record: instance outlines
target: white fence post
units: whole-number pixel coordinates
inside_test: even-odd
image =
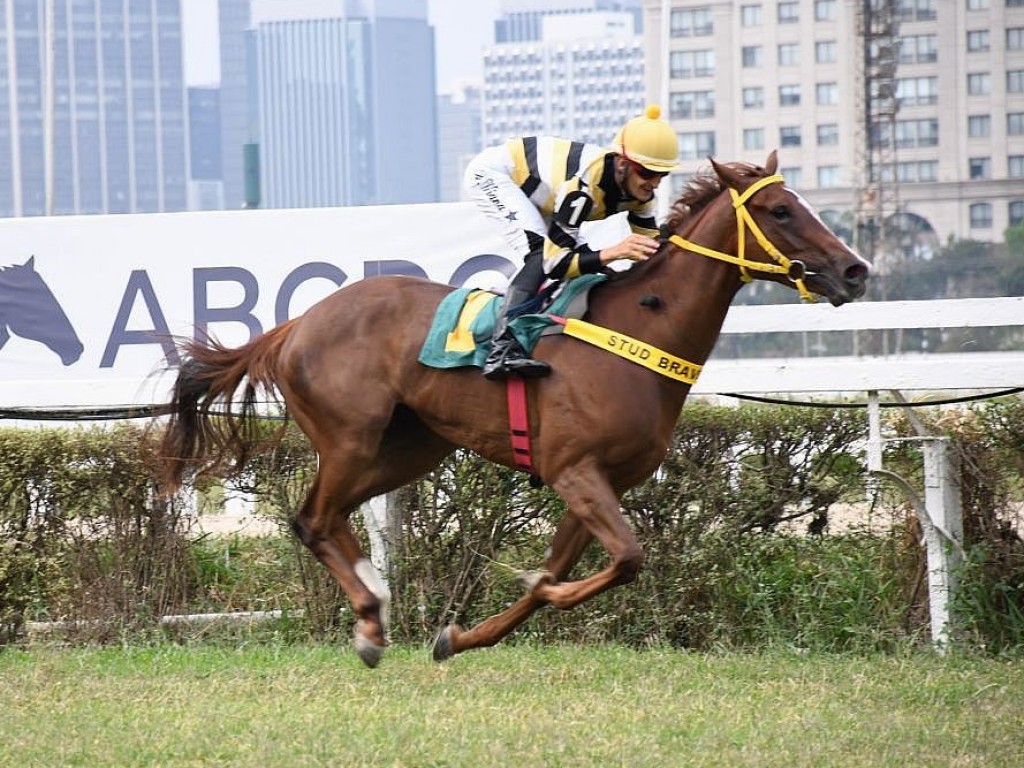
[[[959,459],[948,438],[928,438],[923,441],[925,480],[925,495],[926,519],[921,520],[927,551],[929,598],[933,646],[941,653],[945,651],[952,637],[954,625],[949,607],[956,595],[959,570],[963,563],[963,525],[959,481]]]

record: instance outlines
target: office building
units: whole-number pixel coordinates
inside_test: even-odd
[[[433,32],[427,21],[426,0],[251,0],[248,85],[255,83],[261,206],[272,208],[433,202],[438,199],[437,144]]]
[[[0,3],[0,160],[0,216],[178,211],[186,209],[188,143],[185,90],[183,76],[180,5],[178,0],[105,0],[99,3],[53,2],[52,26],[41,0],[6,0]]]
[[[539,41],[494,44],[484,50],[483,135],[485,144],[492,145],[515,136],[551,134],[592,143],[607,144],[627,120],[643,112],[645,106],[644,67],[644,37],[637,33],[633,14],[625,12],[591,11],[577,14],[548,14],[540,18],[541,33]]]
[[[649,98],[667,98],[667,116],[679,133],[684,169],[673,178],[676,188],[710,156],[762,163],[770,150],[778,148],[781,173],[832,221],[885,230],[901,250],[923,256],[950,238],[998,241],[1007,226],[1024,221],[1024,0],[880,0],[870,3],[851,0],[644,0]]]
[[[641,0],[559,0],[555,2],[548,0],[503,0],[500,6],[501,16],[495,21],[494,44],[526,42],[539,42],[542,38],[542,26],[544,18],[552,16],[585,16],[595,12],[626,12],[632,16],[634,28],[638,33],[642,31],[642,7]]]

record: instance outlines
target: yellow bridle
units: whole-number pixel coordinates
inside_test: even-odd
[[[687,240],[677,235],[670,236],[669,240],[680,248],[739,266],[742,280],[747,283],[754,279],[747,270],[753,270],[786,275],[795,284],[803,301],[816,302],[816,298],[807,288],[804,281],[806,271],[804,263],[798,260],[789,259],[769,241],[746,208],[746,202],[758,191],[771,184],[784,182],[782,175],[776,174],[760,179],[751,185],[741,194],[729,187],[737,219],[738,253],[734,255],[717,251]],[[776,263],[770,263],[751,261],[745,258],[746,229],[749,229],[763,250],[773,258]]]

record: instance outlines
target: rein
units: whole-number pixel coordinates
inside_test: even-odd
[[[747,270],[752,270],[786,275],[795,285],[804,301],[812,303],[818,300],[807,288],[804,281],[807,269],[802,261],[790,259],[769,241],[746,208],[747,201],[758,191],[771,184],[784,182],[782,175],[776,174],[760,179],[752,184],[741,194],[729,187],[737,219],[738,253],[734,255],[714,250],[693,242],[674,234],[668,237],[669,241],[684,250],[737,265],[741,273],[741,279],[746,283],[754,279]],[[776,263],[767,263],[748,260],[745,255],[746,229],[749,229],[763,250],[771,256]]]

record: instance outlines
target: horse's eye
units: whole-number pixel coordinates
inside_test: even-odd
[[[783,205],[775,206],[771,211],[771,214],[776,220],[781,222],[786,221],[790,218],[790,212],[787,206]]]

